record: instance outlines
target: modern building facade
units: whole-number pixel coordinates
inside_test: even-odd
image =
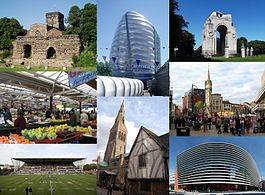
[[[185,94],[182,98],[182,105],[183,111],[184,113],[190,111],[192,111],[194,108],[195,104],[199,101],[205,102],[205,89],[193,88],[191,89],[185,93]]]
[[[207,143],[195,146],[185,151],[177,156],[178,181],[179,189],[183,189],[189,191],[195,190],[200,191],[241,191],[254,190],[258,189],[259,183],[259,172],[255,162],[249,153],[243,149],[235,145],[227,143],[217,142]]]
[[[112,44],[110,54],[110,66],[113,76],[130,78],[134,78],[142,80],[151,80],[156,72],[161,66],[160,42],[160,38],[151,22],[141,14],[134,11],[129,11],[123,16],[118,25]]]

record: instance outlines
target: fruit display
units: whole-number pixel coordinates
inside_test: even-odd
[[[96,131],[98,131],[90,126],[86,127],[77,127],[77,131],[79,131],[85,134],[89,134],[95,136],[96,135]]]
[[[50,122],[55,123],[62,123],[67,122],[70,120],[68,119],[51,119]]]
[[[35,143],[26,139],[24,139],[24,137],[17,134],[10,134],[10,136],[9,137],[5,136],[1,136],[0,139],[0,143],[5,144],[33,144]]]

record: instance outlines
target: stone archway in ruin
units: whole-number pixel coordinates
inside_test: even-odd
[[[27,44],[26,45],[25,44],[23,48],[24,52],[24,56],[22,57],[26,58],[30,58],[32,54],[32,49],[31,45]]]
[[[56,51],[53,47],[49,47],[47,51],[47,59],[55,59],[56,57]]]
[[[225,48],[227,44],[227,42],[226,38],[227,32],[228,30],[226,26],[222,25],[221,25],[217,27],[216,32],[216,54],[225,54]],[[219,33],[219,37],[218,35]]]
[[[202,33],[202,55],[206,57],[211,57],[218,54],[224,55],[226,49],[229,54],[229,57],[237,53],[237,46],[236,29],[232,21],[232,18],[231,14],[226,14],[219,12],[212,12],[212,13],[207,19],[204,25]]]

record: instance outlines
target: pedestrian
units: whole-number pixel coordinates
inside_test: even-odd
[[[18,116],[16,120],[15,121],[14,125],[16,128],[16,133],[20,135],[21,135],[21,131],[25,129],[26,127],[26,121],[24,117],[22,112],[18,113]]]
[[[240,131],[244,136],[245,132],[245,119],[242,117],[241,116],[240,123]]]
[[[217,133],[220,134],[222,134],[221,129],[221,127],[222,121],[220,117],[217,117],[216,122],[216,127],[218,131]]]
[[[29,195],[32,195],[32,188],[30,186],[29,191]]]
[[[107,195],[112,195],[112,184],[110,182],[107,188]]]
[[[224,128],[223,132],[226,133],[228,133],[229,119],[228,118],[224,118],[223,122],[224,120]]]
[[[207,130],[208,122],[208,120],[205,115],[202,120],[203,124],[203,129],[205,133]]]
[[[27,186],[25,190],[26,194],[27,195],[28,195],[29,191],[29,188]]]
[[[236,132],[240,137],[240,120],[238,116],[237,115],[235,119],[236,123]]]
[[[211,126],[212,118],[210,114],[208,117],[208,129],[211,130]]]

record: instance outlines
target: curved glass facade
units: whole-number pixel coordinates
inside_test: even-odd
[[[121,77],[134,78],[142,80],[148,80],[152,79],[156,71],[160,67],[161,63],[160,46],[160,39],[152,23],[147,20],[144,16],[134,11],[130,11],[125,14],[122,18],[118,25],[112,44],[110,54],[110,65],[112,72],[113,76]]]
[[[179,155],[177,157],[178,182],[179,186],[185,186],[186,188],[194,190],[199,186],[211,186],[212,189],[215,189],[218,185],[222,189],[232,190],[241,189],[254,189],[258,187],[259,183],[259,173],[255,162],[251,156],[243,149],[237,146],[231,144],[225,143],[206,143],[191,148]]]

